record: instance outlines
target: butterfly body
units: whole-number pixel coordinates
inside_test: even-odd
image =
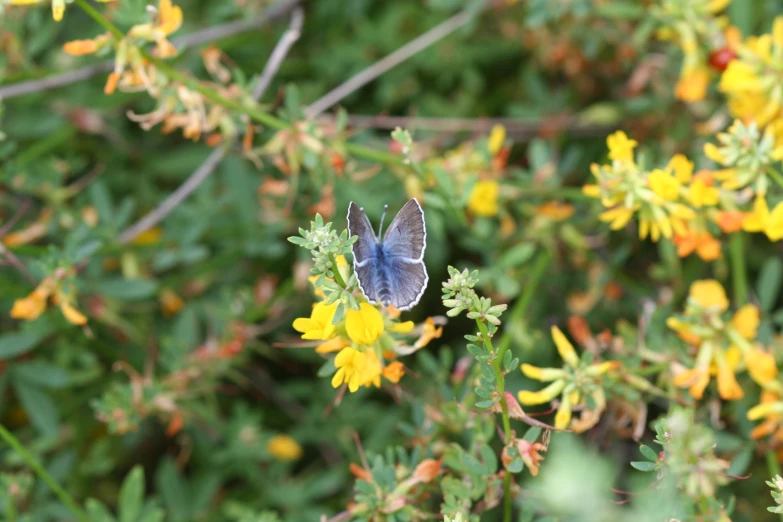
[[[417,200],[411,199],[400,211],[390,225],[385,235],[381,238],[380,233],[376,236],[365,213],[352,202],[349,206],[348,219],[349,234],[358,236],[358,240],[353,244],[354,268],[361,290],[370,303],[396,307],[401,310],[409,310],[420,300],[428,281],[428,276],[423,262],[424,250],[426,246],[426,233],[423,212]]]

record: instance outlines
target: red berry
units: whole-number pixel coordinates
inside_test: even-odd
[[[710,55],[709,64],[715,69],[722,72],[726,69],[730,61],[736,58],[737,54],[730,48],[724,47],[724,48],[717,50]]]

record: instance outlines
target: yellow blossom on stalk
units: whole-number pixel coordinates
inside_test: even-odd
[[[771,387],[763,389],[761,393],[760,403],[747,411],[747,418],[752,421],[763,420],[763,422],[754,428],[751,432],[750,436],[754,439],[759,439],[765,437],[772,436],[772,443],[773,447],[779,447],[783,441],[783,390],[779,382],[775,381]]]
[[[564,429],[570,427],[577,432],[583,432],[593,427],[598,421],[606,406],[606,397],[601,381],[605,373],[617,369],[621,364],[617,361],[608,361],[586,365],[581,362],[573,346],[558,327],[552,326],[551,333],[557,349],[566,364],[563,368],[540,368],[525,363],[520,368],[527,377],[551,384],[536,392],[520,391],[518,397],[520,403],[526,405],[535,405],[549,402],[556,397],[561,396],[561,402],[555,417],[555,428]],[[582,406],[581,418],[572,420],[573,408]],[[588,397],[595,406],[593,409],[586,408]]]
[[[693,174],[694,167],[694,163],[687,159],[687,157],[682,154],[675,154],[670,160],[665,170],[672,172],[677,180],[682,184],[686,184],[690,181]]]
[[[302,448],[293,438],[287,435],[280,434],[272,437],[268,440],[266,448],[268,453],[277,459],[283,461],[291,461],[298,460],[302,455]]]
[[[468,209],[476,216],[490,217],[497,216],[499,209],[498,203],[499,187],[498,182],[493,180],[487,180],[483,181],[478,181],[474,186],[471,192],[468,202]]]
[[[752,305],[744,305],[731,317],[723,316],[730,306],[722,285],[716,280],[702,280],[692,283],[684,314],[670,317],[666,324],[684,340],[698,349],[694,367],[676,373],[672,382],[679,387],[687,387],[692,397],[701,399],[712,375],[717,377],[718,393],[722,399],[735,400],[742,398],[744,394],[736,379],[735,373],[740,358],[744,358],[745,364],[753,378],[760,382],[768,380],[769,370],[769,354],[751,344],[757,333],[759,322],[759,309]]]
[[[346,314],[345,325],[348,336],[356,343],[366,345],[372,345],[380,336],[384,330],[383,318],[379,310],[367,303],[360,303],[360,310],[349,309]]]
[[[535,214],[549,219],[553,221],[563,221],[569,219],[575,212],[573,205],[554,201],[549,201],[538,206],[535,210]]]
[[[434,339],[440,338],[443,331],[443,327],[437,327],[433,317],[428,317],[422,325],[422,332],[418,340],[414,344],[414,349],[419,349],[426,346]]]
[[[329,339],[335,335],[335,328],[332,322],[337,309],[338,303],[329,305],[324,302],[319,302],[313,308],[310,318],[297,318],[293,323],[293,328],[303,334],[301,339],[314,340],[325,340]]]
[[[697,66],[695,67],[683,68],[679,79],[675,87],[675,95],[679,100],[691,103],[704,100],[710,81],[710,70],[705,66]]]

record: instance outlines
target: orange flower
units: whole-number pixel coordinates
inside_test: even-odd
[[[686,257],[695,252],[703,261],[713,261],[722,257],[721,252],[721,243],[706,231],[696,231],[689,228],[684,235],[675,235],[673,241],[677,248],[677,253],[679,257]]]
[[[120,80],[121,76],[118,72],[112,72],[108,77],[104,89],[104,94],[111,95],[115,91],[119,80]]]
[[[569,204],[555,201],[551,201],[538,206],[535,210],[535,214],[549,219],[555,221],[563,221],[571,217],[574,213],[574,206]]]
[[[743,222],[746,216],[746,213],[739,211],[722,211],[717,214],[716,222],[720,228],[725,233],[733,233],[742,230]]]
[[[385,378],[393,383],[397,384],[404,374],[404,365],[398,361],[394,361],[388,365],[383,368],[382,374]]]
[[[426,483],[431,481],[439,475],[441,471],[441,459],[436,460],[432,459],[425,459],[414,469],[413,477],[416,482]]]

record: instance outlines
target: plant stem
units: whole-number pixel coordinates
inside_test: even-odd
[[[0,437],[12,448],[20,455],[27,464],[49,487],[53,491],[63,504],[67,506],[80,522],[90,522],[89,517],[76,502],[73,498],[48,472],[36,458],[31,454],[27,450],[1,423],[0,425]]]
[[[766,460],[769,476],[770,474],[770,480],[774,479],[774,477],[781,474],[781,468],[776,455],[774,451],[768,451],[766,454]],[[783,522],[783,512],[780,517]]]
[[[339,271],[337,262],[335,257],[333,254],[329,254],[330,261],[332,262],[332,271],[334,274],[335,280],[344,290],[347,286],[347,285]]]
[[[745,261],[744,244],[742,232],[736,232],[731,236],[730,243],[731,266],[733,283],[734,297],[737,306],[741,306],[747,303],[748,296]]]
[[[288,130],[292,128],[291,124],[259,109],[251,105],[242,103],[225,97],[194,79],[174,69],[165,61],[154,56],[144,48],[138,47],[140,54],[165,75],[185,85],[189,88],[201,94],[210,101],[248,116],[253,120],[276,130]],[[354,156],[368,160],[398,165],[403,165],[403,160],[399,156],[388,152],[355,144],[345,143],[344,148]],[[118,40],[126,36],[102,14],[85,0],[74,0],[75,4],[79,6],[83,11],[108,31]]]
[[[511,431],[508,407],[505,397],[505,383],[502,365],[502,357],[498,351],[495,360],[501,361],[500,364],[493,364],[497,381],[497,390],[500,396],[501,412],[502,421],[505,439],[504,446],[511,442]],[[510,522],[512,513],[512,501],[510,492],[511,480],[511,474],[507,469],[503,479],[504,501],[503,522]],[[486,349],[491,353],[496,353],[487,328],[483,321],[477,319],[476,322],[482,336]]]

